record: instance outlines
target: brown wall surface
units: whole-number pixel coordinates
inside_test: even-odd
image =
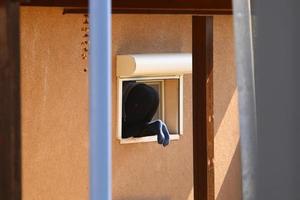
[[[22,130],[23,200],[63,200],[88,199],[88,92],[88,75],[82,70],[88,63],[80,58],[81,53],[80,44],[82,40],[82,34],[80,30],[83,20],[83,16],[62,15],[62,9],[21,8],[21,61],[22,103]]]
[[[214,122],[215,142],[214,146],[215,152],[215,198],[218,200],[237,200],[242,199],[241,192],[242,191],[241,184],[240,154],[239,141],[239,129],[236,79],[236,72],[234,60],[234,45],[233,18],[229,16],[215,16],[214,19],[214,97]]]
[[[193,186],[192,175],[192,117],[191,108],[192,104],[191,99],[191,76],[189,75],[184,80],[184,87],[185,91],[184,102],[184,134],[179,141],[172,141],[168,147],[164,148],[156,143],[145,143],[125,145],[120,145],[118,140],[113,139],[113,200],[177,200],[188,199]],[[113,44],[112,48],[113,56],[113,74],[115,74],[115,54],[145,53],[191,52],[191,16],[153,15],[113,15],[112,30],[112,36]],[[113,105],[116,105],[116,77],[113,75]],[[113,110],[113,120],[117,116],[115,107]],[[115,126],[113,126],[113,133],[116,132]]]
[[[62,9],[54,8],[21,8],[21,17],[22,123],[23,200],[31,200],[88,199],[88,74],[83,71],[87,65],[86,61],[81,59],[81,48],[80,44],[83,40],[81,29],[84,18],[82,15],[62,15]],[[153,142],[140,144],[120,144],[116,137],[116,106],[113,106],[113,142],[112,146],[113,160],[113,200],[183,200],[193,199],[192,162],[192,127],[191,76],[187,75],[184,79],[184,134],[179,141],[173,141],[166,149]],[[214,23],[215,33],[215,55],[214,59],[215,71],[215,138],[216,196],[219,200],[231,200],[240,199],[240,172],[239,161],[237,103],[235,79],[235,70],[233,60],[233,38],[231,17],[217,16]],[[116,105],[116,91],[115,58],[116,54],[143,53],[191,52],[191,16],[185,15],[113,15],[112,27],[113,99],[113,105]]]

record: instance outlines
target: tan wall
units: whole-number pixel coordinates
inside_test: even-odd
[[[215,119],[214,117],[215,141],[215,196],[217,200],[237,200],[242,199],[241,194],[241,180],[240,159],[239,136],[237,101],[236,73],[234,61],[233,35],[233,24],[232,17],[226,16],[216,16],[214,19],[214,94],[214,105]]]
[[[179,141],[173,141],[166,149],[155,143],[120,145],[118,141],[113,139],[113,196],[115,200],[177,200],[188,199],[192,189],[192,128],[191,101],[191,81],[190,76],[184,79],[185,98],[184,111],[185,109],[184,126],[184,134]],[[115,54],[142,53],[179,52],[191,52],[191,16],[131,15],[113,15],[112,33],[113,46],[112,50],[113,54],[113,75],[115,72]],[[116,105],[116,80],[114,75],[113,80],[113,105]],[[116,115],[116,111],[114,108],[113,114],[114,120]],[[117,131],[114,125],[113,132]]]
[[[65,199],[80,200],[88,198],[88,95],[88,75],[83,71],[88,63],[80,58],[81,51],[80,44],[83,39],[80,29],[83,21],[83,15],[62,15],[62,10],[55,8],[21,8],[22,109],[23,189],[23,200],[54,200]],[[191,75],[184,78],[184,114],[184,134],[179,141],[173,141],[169,147],[163,148],[155,143],[120,145],[116,138],[116,106],[113,107],[113,200],[179,200],[192,199],[193,184],[192,179],[192,126]],[[215,106],[216,134],[215,138],[216,194],[220,200],[229,200],[240,199],[239,150],[235,150],[238,144],[237,117],[232,43],[231,18],[220,16],[215,18],[215,80]],[[149,15],[113,15],[112,33],[113,43],[112,49],[113,55],[113,105],[116,105],[115,55],[129,53],[191,52],[191,16]]]
[[[88,161],[87,157],[88,151],[88,95],[87,91],[88,85],[88,76],[82,69],[88,64],[81,60],[80,53],[81,31],[83,16],[62,15],[62,9],[21,8],[21,64],[22,98],[22,159],[23,169],[22,173],[23,183],[23,200],[63,200],[88,199]]]

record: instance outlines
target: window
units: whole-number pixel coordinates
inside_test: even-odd
[[[135,143],[146,142],[153,142],[157,141],[157,136],[151,136],[135,138],[134,137],[128,138],[122,138],[122,123],[123,101],[122,103],[123,95],[123,85],[129,82],[143,83],[150,86],[156,90],[159,95],[159,105],[157,110],[152,120],[156,120],[160,119],[165,122],[168,128],[170,135],[171,140],[178,140],[180,135],[183,133],[183,122],[182,124],[183,116],[183,87],[182,83],[183,79],[183,76],[167,76],[163,77],[151,77],[123,78],[119,78],[118,89],[118,118],[117,137],[120,141],[121,144]]]

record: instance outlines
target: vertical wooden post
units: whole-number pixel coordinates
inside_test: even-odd
[[[213,107],[213,17],[201,16],[193,16],[193,37],[192,35],[193,41],[193,135],[194,177],[194,200],[214,200],[214,167],[213,162],[214,152]]]
[[[21,199],[21,160],[20,145],[21,147],[20,136],[20,74],[19,51],[19,4],[17,1],[5,0],[0,0],[0,200],[17,200]]]

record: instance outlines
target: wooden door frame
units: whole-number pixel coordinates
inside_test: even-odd
[[[11,200],[21,200],[21,135],[20,137],[21,129],[21,117],[20,110],[21,105],[20,86],[20,70],[19,47],[19,4],[17,1],[7,0],[0,0],[0,199]]]

